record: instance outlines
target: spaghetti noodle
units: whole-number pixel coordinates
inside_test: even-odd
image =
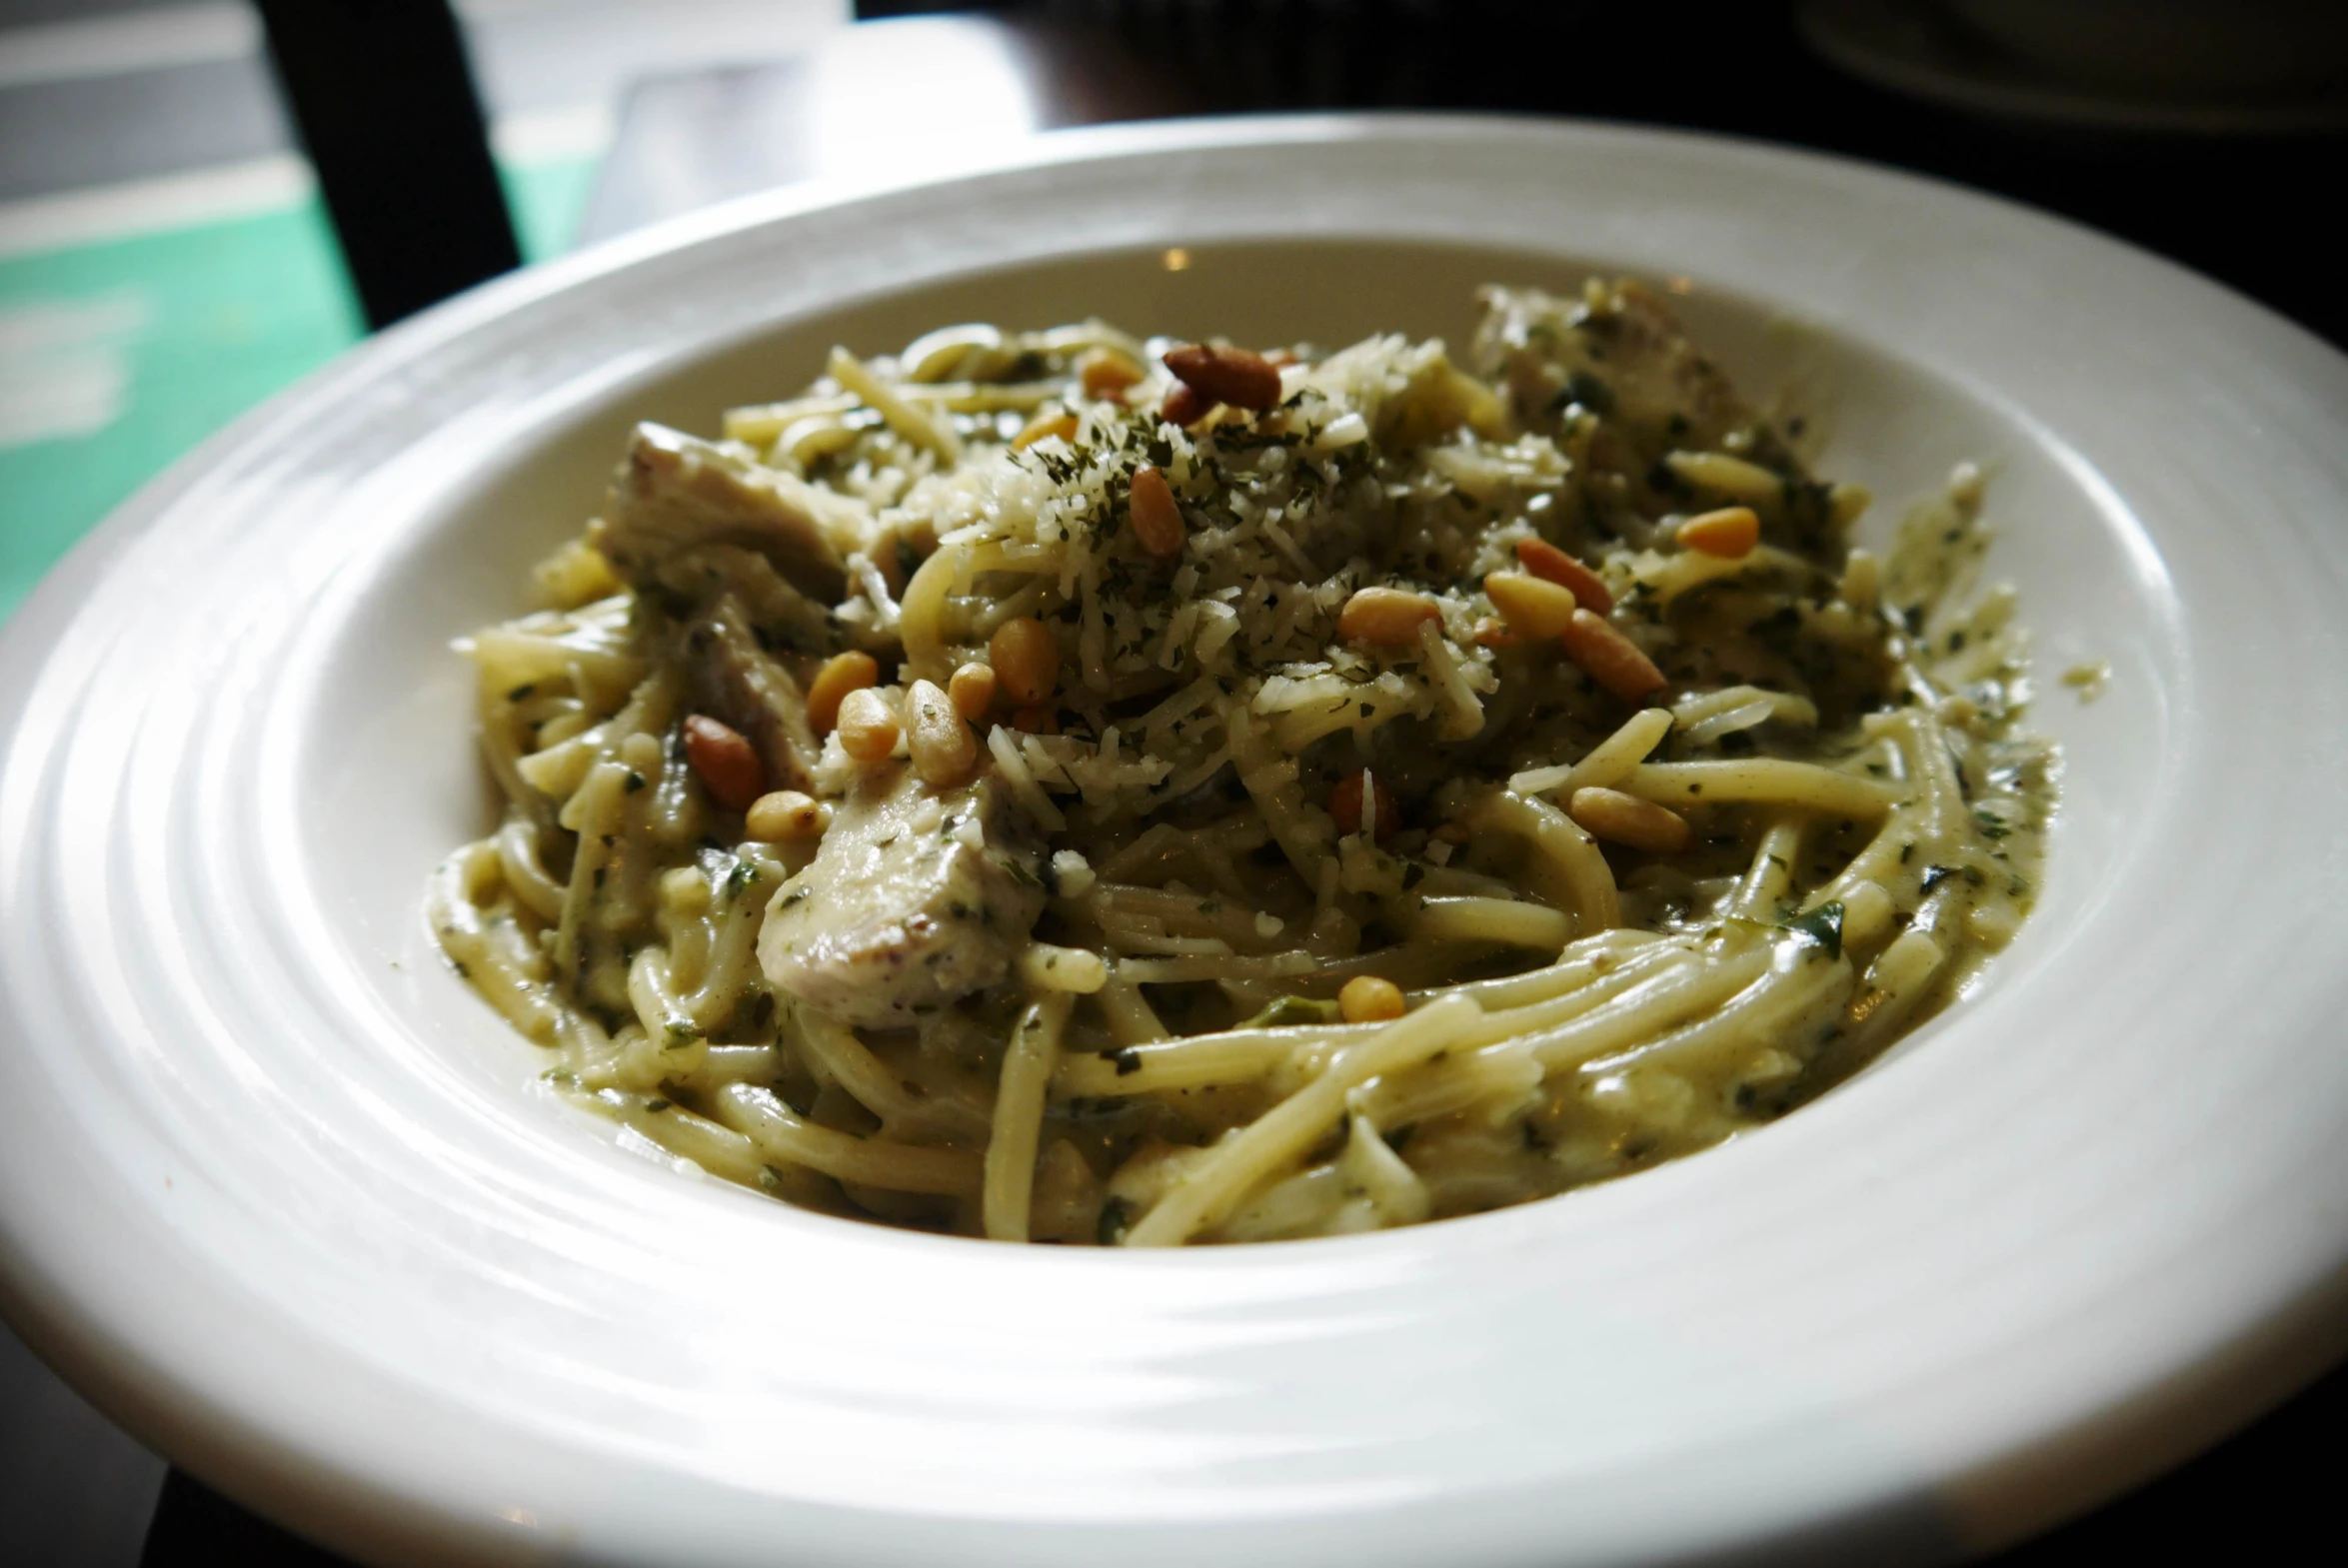
[[[872,361],[838,351],[805,395],[728,414],[720,441],[640,426],[601,516],[539,569],[542,610],[469,639],[503,822],[436,873],[430,914],[447,957],[512,1024],[559,1053],[550,1081],[712,1173],[835,1213],[1006,1239],[1153,1244],[1329,1234],[1472,1212],[1615,1176],[1719,1141],[1813,1097],[1965,990],[2030,908],[2053,797],[2053,752],[2016,731],[2029,683],[2010,590],[1974,594],[1981,485],[1969,470],[1916,508],[1889,559],[1847,547],[1863,494],[1816,480],[1637,284],[1593,282],[1576,298],[1494,288],[1464,368],[1437,343],[1379,336],[1332,354],[1139,342],[1098,322],[1030,334],[954,327]]]

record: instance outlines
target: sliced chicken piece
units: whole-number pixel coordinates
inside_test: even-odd
[[[1504,382],[1518,419],[1529,428],[1553,431],[1564,408],[1577,401],[1652,454],[1668,448],[1715,449],[1733,432],[1754,427],[1759,421],[1721,372],[1697,351],[1663,303],[1639,283],[1594,286],[1578,299],[1560,298],[1538,290],[1493,288],[1483,292],[1484,315],[1472,353],[1478,372]]]
[[[653,572],[653,584],[638,586],[668,590],[667,605],[673,610],[714,604],[721,596],[734,599],[755,629],[763,648],[822,658],[834,650],[843,630],[834,611],[812,599],[784,579],[765,556],[738,546],[704,545],[664,558]]]
[[[1003,980],[1045,905],[1038,849],[1017,833],[1019,820],[992,776],[944,792],[929,787],[909,766],[897,765],[871,776],[838,808],[815,860],[780,888],[767,912],[758,949],[769,982],[811,1006],[853,1025],[907,1027],[972,992]]]
[[[1591,283],[1577,299],[1531,290],[1487,288],[1472,355],[1477,372],[1501,384],[1515,419],[1527,430],[1558,437],[1578,464],[1622,476],[1631,506],[1645,518],[1701,509],[1706,495],[1678,480],[1670,464],[1685,461],[1676,455],[1718,453],[1764,470],[1781,481],[1776,494],[1757,504],[1769,542],[1813,553],[1834,548],[1825,489],[1813,482],[1784,440],[1691,342],[1662,300],[1641,283]],[[1569,432],[1567,412],[1577,409],[1597,417],[1594,431],[1585,418]],[[1712,503],[1746,498],[1713,496]]]
[[[735,546],[764,556],[784,579],[821,604],[837,603],[846,589],[845,555],[861,547],[868,524],[864,509],[853,500],[816,488],[790,474],[768,469],[715,444],[650,423],[638,426],[614,483],[604,516],[591,525],[589,540],[627,581],[640,588],[663,586],[663,565],[682,555],[708,546]]]
[[[821,747],[812,729],[803,692],[789,671],[766,652],[739,597],[725,592],[678,628],[678,645],[695,710],[722,721],[752,742],[765,767],[768,789],[807,789]]]

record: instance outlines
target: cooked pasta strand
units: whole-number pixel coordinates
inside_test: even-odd
[[[768,1089],[738,1082],[719,1088],[712,1097],[720,1121],[746,1136],[767,1160],[801,1165],[843,1181],[906,1192],[971,1196],[979,1193],[984,1179],[981,1158],[956,1150],[907,1144],[887,1144],[852,1136],[802,1120]]]
[[[986,1234],[992,1239],[1022,1241],[1029,1239],[1030,1205],[1046,1096],[1060,1052],[1060,1040],[1073,999],[1067,993],[1053,993],[1030,1005],[1015,1028],[1004,1061],[991,1134],[986,1150],[983,1211]]]
[[[1347,1092],[1369,1079],[1415,1064],[1445,1047],[1481,1013],[1474,1003],[1463,996],[1446,996],[1340,1051],[1322,1074],[1261,1117],[1227,1137],[1198,1166],[1183,1173],[1174,1188],[1125,1236],[1127,1245],[1176,1245],[1229,1210],[1255,1184],[1300,1153],[1343,1113]]]
[[[1644,764],[1632,772],[1619,785],[1627,792],[1665,804],[1681,806],[1749,801],[1779,804],[1839,815],[1866,818],[1878,818],[1898,802],[1890,790],[1872,782],[1810,764],[1770,759],[1754,759],[1732,762],[1663,764]]]

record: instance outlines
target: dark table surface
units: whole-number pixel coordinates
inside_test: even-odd
[[[632,96],[588,213],[586,239],[603,238],[705,203],[824,171],[808,109],[817,76],[864,78],[875,92],[915,46],[1011,83],[1025,109],[986,135],[1163,115],[1326,109],[1482,109],[1659,124],[1799,144],[1958,181],[2060,213],[2176,259],[2347,345],[2348,316],[2331,253],[2309,233],[2347,166],[2336,92],[2185,111],[2105,87],[2082,93],[1911,5],[1855,21],[1853,5],[1726,7],[1665,29],[1651,9],[1531,0],[1060,0],[949,21],[882,21],[803,59],[647,81]],[[2327,1537],[2330,1489],[2307,1483],[2348,1440],[2348,1369],[2332,1374],[2200,1458],[1993,1561],[2010,1567],[2153,1555],[2263,1556]],[[336,1562],[174,1470],[149,1530],[146,1564],[328,1564]]]

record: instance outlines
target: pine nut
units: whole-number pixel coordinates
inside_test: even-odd
[[[838,654],[824,664],[811,684],[808,695],[808,717],[817,736],[827,735],[836,727],[844,699],[852,692],[877,686],[880,668],[873,656],[858,650]]]
[[[1373,975],[1359,975],[1348,980],[1340,990],[1338,1000],[1341,1017],[1348,1023],[1381,1022],[1401,1017],[1407,1009],[1403,993],[1392,981]]]
[[[1527,540],[1518,543],[1515,548],[1520,565],[1531,575],[1567,589],[1581,608],[1602,616],[1609,615],[1613,607],[1610,592],[1596,574],[1568,553],[1544,541]]]
[[[1471,633],[1471,640],[1479,647],[1496,649],[1514,646],[1519,640],[1516,634],[1508,628],[1504,621],[1496,617],[1485,617],[1478,620]]]
[[[1566,656],[1614,696],[1626,702],[1638,702],[1654,694],[1668,683],[1649,658],[1608,622],[1584,610],[1575,610],[1561,637]]]
[[[1154,467],[1145,467],[1136,472],[1131,485],[1131,516],[1135,534],[1147,552],[1158,559],[1171,561],[1180,555],[1186,538],[1186,532],[1179,508],[1163,473]]]
[[[998,676],[990,666],[972,661],[959,667],[950,679],[948,691],[958,714],[967,721],[976,723],[985,718],[993,704],[998,685]]]
[[[1145,370],[1121,351],[1103,346],[1090,349],[1079,359],[1077,367],[1081,389],[1088,399],[1122,399],[1125,392],[1145,379]]]
[[[1049,707],[1037,705],[1018,708],[1011,716],[1011,727],[1022,734],[1042,735],[1059,735],[1060,729],[1057,714]]]
[[[1575,597],[1569,589],[1547,580],[1520,573],[1492,573],[1484,579],[1485,593],[1512,631],[1527,639],[1542,640],[1561,636],[1577,612]]]
[[[850,692],[840,705],[837,728],[843,748],[854,761],[869,766],[885,761],[893,755],[902,733],[900,721],[890,702],[875,688],[867,687]]]
[[[1677,853],[1692,843],[1693,831],[1686,819],[1667,807],[1612,788],[1591,785],[1574,791],[1567,809],[1572,820],[1600,839],[1659,854]]]
[[[944,788],[962,781],[976,762],[977,744],[974,734],[945,691],[930,681],[915,681],[908,696],[910,723],[907,736],[909,752],[916,771],[933,786]]]
[[[1340,834],[1350,835],[1362,832],[1365,798],[1371,801],[1374,818],[1373,842],[1385,840],[1400,828],[1399,806],[1391,789],[1380,785],[1367,770],[1357,770],[1342,777],[1332,791],[1330,811]]]
[[[1161,414],[1164,421],[1186,429],[1207,417],[1215,406],[1215,400],[1207,397],[1188,385],[1179,383],[1167,394],[1162,406]]]
[[[1676,529],[1676,539],[1682,547],[1725,559],[1740,559],[1749,554],[1758,543],[1760,527],[1758,516],[1751,508],[1738,506],[1710,511],[1687,518]]]
[[[1259,355],[1246,350],[1223,346],[1188,344],[1168,351],[1163,360],[1178,380],[1209,400],[1260,412],[1277,407],[1280,400],[1280,373]]]
[[[1754,463],[1722,453],[1675,451],[1666,455],[1664,463],[1681,482],[1735,502],[1751,505],[1776,505],[1782,502],[1786,493],[1785,481],[1777,474]]]
[[[1062,412],[1058,413],[1040,413],[1021,430],[1012,442],[1013,450],[1024,450],[1048,438],[1057,437],[1073,445],[1079,428],[1079,418],[1073,413]]]
[[[1059,645],[1050,630],[1035,618],[1020,618],[1007,622],[996,630],[990,641],[990,660],[1002,691],[1016,707],[1031,707],[1045,703],[1053,693],[1061,660]]]
[[[1416,643],[1419,625],[1439,619],[1440,611],[1434,601],[1425,596],[1387,587],[1369,587],[1354,591],[1340,612],[1337,629],[1340,637],[1349,642],[1379,647],[1403,647]]]
[[[829,825],[831,807],[798,790],[780,790],[761,795],[751,806],[746,815],[746,831],[749,838],[772,843],[802,841],[820,836]]]
[[[728,810],[744,810],[765,791],[764,765],[749,741],[732,728],[708,716],[696,715],[686,718],[683,728],[686,758],[714,800]]]

